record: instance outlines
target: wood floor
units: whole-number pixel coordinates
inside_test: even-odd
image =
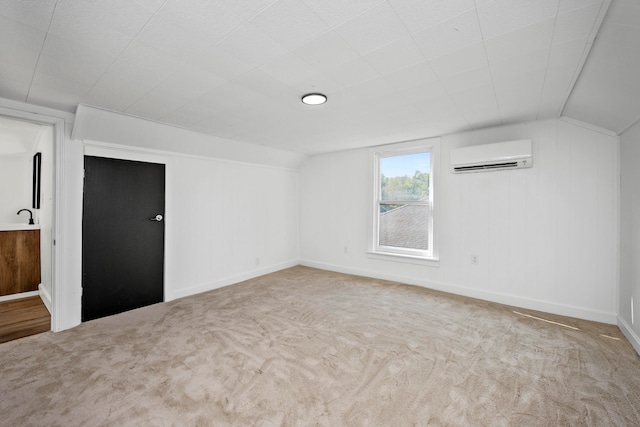
[[[4,302],[0,302],[0,343],[6,342],[20,338],[44,332],[49,331],[51,327],[51,318],[49,312],[38,295]]]

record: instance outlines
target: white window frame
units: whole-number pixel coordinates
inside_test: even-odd
[[[371,208],[369,242],[369,249],[367,253],[369,258],[438,266],[439,256],[439,235],[438,231],[439,219],[438,189],[440,160],[440,138],[431,138],[401,143],[385,145],[372,148],[370,152]],[[425,251],[411,248],[402,248],[379,245],[379,205],[381,200],[380,165],[380,160],[384,158],[418,153],[430,151],[430,180],[429,203],[430,210],[429,239],[429,249]],[[421,202],[409,202],[405,204],[421,204]]]

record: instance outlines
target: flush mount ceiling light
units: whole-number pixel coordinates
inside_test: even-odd
[[[318,93],[310,93],[305,95],[301,98],[303,103],[309,105],[318,105],[323,104],[327,101],[327,97],[325,95]]]

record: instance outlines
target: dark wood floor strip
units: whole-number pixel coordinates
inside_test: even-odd
[[[50,330],[50,314],[45,306],[39,296],[32,297],[0,302],[0,343],[7,342],[16,339],[48,331]]]

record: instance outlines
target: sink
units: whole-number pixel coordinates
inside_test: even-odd
[[[9,223],[5,224],[0,224],[0,231],[26,230],[31,230],[40,229],[40,225],[39,224],[31,225],[20,223]]]

